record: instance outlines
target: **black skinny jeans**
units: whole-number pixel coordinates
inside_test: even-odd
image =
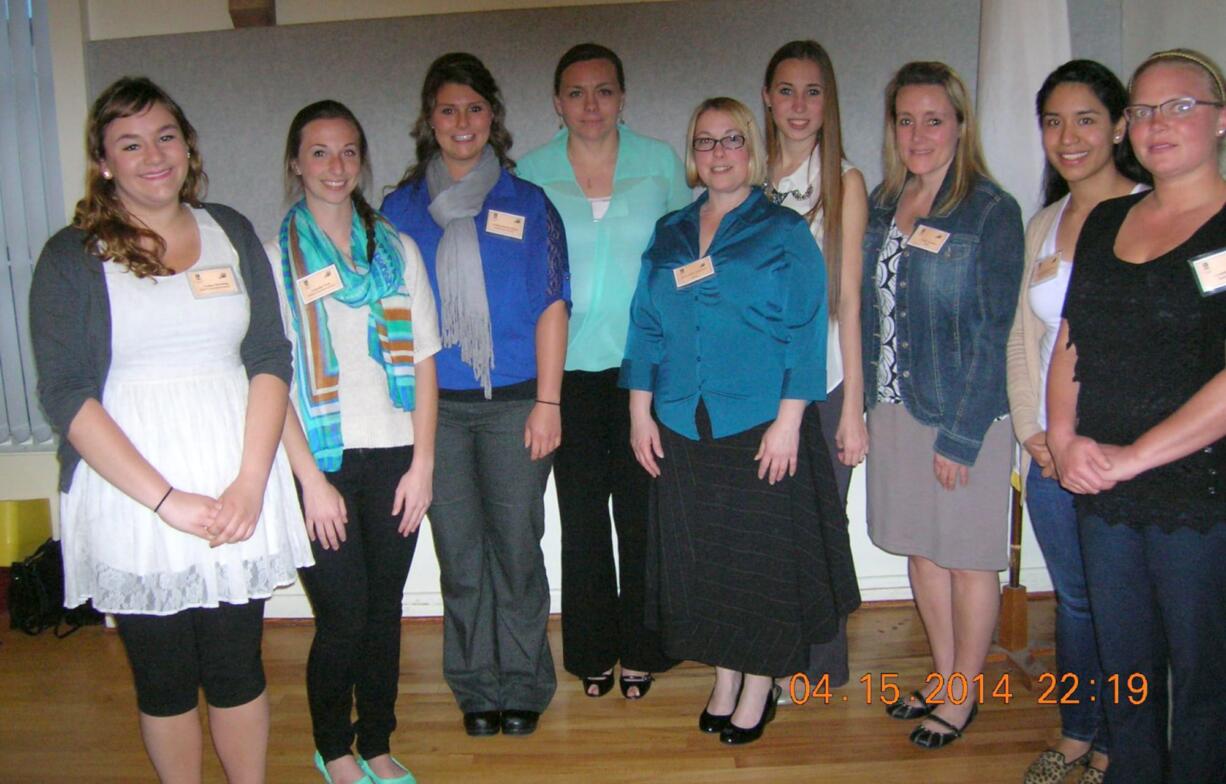
[[[345,449],[340,470],[325,475],[343,496],[347,512],[346,539],[337,550],[325,550],[318,541],[311,543],[316,565],[299,571],[315,614],[316,631],[307,663],[307,687],[315,745],[325,762],[350,754],[356,736],[359,756],[368,759],[389,752],[389,739],[396,726],[395,707],[398,687],[403,590],[417,542],[417,531],[405,538],[398,532],[399,518],[391,515],[397,483],[412,462],[412,446],[378,449]],[[349,719],[356,701],[358,721]]]

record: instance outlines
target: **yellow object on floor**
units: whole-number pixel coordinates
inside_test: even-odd
[[[0,501],[0,567],[6,567],[31,555],[51,534],[50,506],[47,499]]]

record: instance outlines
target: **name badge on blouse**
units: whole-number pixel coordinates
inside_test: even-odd
[[[489,210],[487,217],[486,232],[492,234],[522,240],[525,227],[525,217],[495,210]]]
[[[193,296],[197,299],[206,299],[212,297],[234,295],[240,292],[236,274],[232,266],[201,269],[192,269],[187,274],[187,280]]]
[[[933,253],[939,253],[950,237],[950,233],[936,228],[924,225],[917,225],[907,241],[908,245]]]
[[[1208,297],[1226,291],[1226,248],[1204,254],[1189,260],[1196,277],[1197,283],[1202,296]]]
[[[310,304],[343,288],[339,273],[334,264],[324,268],[296,280],[299,296],[304,304]]]
[[[676,288],[680,289],[715,275],[713,264],[710,255],[677,268],[673,270]]]
[[[1055,277],[1059,270],[1060,262],[1060,255],[1057,253],[1040,260],[1035,266],[1030,283],[1031,287],[1036,286],[1049,280]]]

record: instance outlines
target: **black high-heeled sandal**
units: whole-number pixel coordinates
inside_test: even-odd
[[[585,695],[592,698],[602,697],[610,691],[613,685],[613,674],[611,670],[602,674],[595,676],[586,676],[581,678],[584,688]],[[594,687],[596,688],[595,694],[590,690]]]
[[[720,733],[720,740],[723,744],[740,745],[754,742],[761,737],[767,724],[774,719],[780,694],[782,690],[778,684],[773,683],[767,695],[763,711],[756,725],[750,728],[742,728],[733,723],[730,716],[727,724]]]
[[[619,677],[619,686],[624,698],[631,700],[637,700],[643,698],[648,692],[654,680],[654,676],[650,673],[645,673],[641,675],[627,675],[623,673]],[[630,696],[629,689],[637,686],[638,692],[636,696]]]

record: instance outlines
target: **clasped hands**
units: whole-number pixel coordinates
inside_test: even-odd
[[[1063,487],[1071,492],[1079,494],[1095,494],[1112,489],[1120,482],[1132,479],[1142,470],[1133,446],[1121,446],[1101,443],[1085,436],[1074,435],[1067,438],[1047,438],[1047,447],[1050,452],[1052,469]],[[1049,475],[1045,467],[1044,475]]]
[[[265,482],[258,478],[241,475],[215,499],[209,496],[175,489],[171,490],[158,511],[159,517],[174,529],[209,541],[211,547],[247,540],[254,533],[262,508]]]

